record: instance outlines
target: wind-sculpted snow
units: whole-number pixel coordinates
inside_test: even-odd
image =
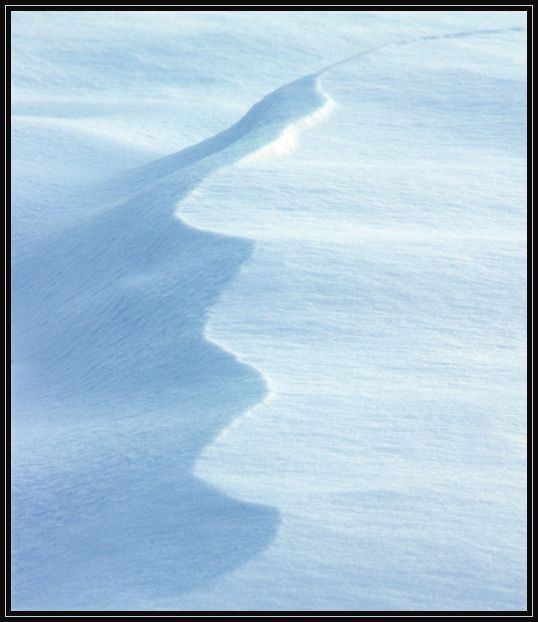
[[[181,182],[185,188],[191,189],[213,171],[223,166],[229,165],[277,140],[286,131],[314,115],[319,110],[327,106],[330,101],[320,88],[318,76],[313,74],[298,79],[274,91],[257,103],[233,126],[195,145],[150,164],[126,180],[130,187],[137,184],[146,185],[152,181],[161,181],[164,177],[182,172]]]
[[[388,42],[365,50],[329,65],[321,69],[317,75],[321,75],[342,65],[346,64],[375,52],[394,47],[406,46],[422,42],[472,38],[483,36],[494,36],[512,32],[523,32],[523,28],[517,27],[511,28],[485,29],[480,29],[434,35],[429,35],[396,41]]]
[[[166,597],[197,588],[258,554],[273,539],[278,522],[277,510],[231,499],[192,476],[192,467],[201,450],[235,417],[261,400],[266,391],[264,376],[203,337],[207,313],[224,287],[251,253],[252,242],[195,230],[174,217],[174,204],[214,170],[234,162],[276,139],[287,127],[321,107],[326,100],[312,75],[280,88],[256,104],[238,123],[213,137],[106,184],[106,195],[118,204],[36,246],[33,254],[18,261],[13,272],[14,357],[21,370],[16,374],[15,405],[18,420],[27,420],[48,435],[47,443],[59,457],[51,474],[46,458],[29,450],[36,438],[15,435],[14,510],[14,597],[16,606],[31,609],[43,606],[67,609],[89,606],[130,606],[126,593],[136,587],[142,597]],[[42,490],[40,497],[28,497],[28,490]]]
[[[356,339],[359,359],[382,357],[387,323],[401,321],[400,333],[405,335],[406,323],[392,311],[394,282],[389,260],[380,267],[361,253],[375,254],[367,245],[387,242],[387,231],[400,243],[403,240],[425,244],[431,238],[427,224],[402,234],[399,220],[389,222],[386,230],[348,225],[345,200],[333,209],[326,197],[354,179],[344,171],[301,189],[300,198],[286,187],[279,198],[286,205],[290,197],[314,212],[316,196],[331,208],[301,222],[313,225],[310,231],[297,226],[292,208],[271,213],[266,235],[282,241],[283,249],[262,247],[269,260],[261,266],[253,259],[266,215],[256,220],[258,192],[243,197],[239,190],[243,181],[256,178],[256,168],[289,154],[300,145],[301,132],[326,120],[341,102],[321,83],[333,70],[380,49],[423,41],[505,33],[515,29],[474,30],[404,39],[373,47],[278,87],[255,104],[235,124],[177,152],[119,174],[121,164],[109,168],[105,159],[88,172],[60,118],[47,121],[47,132],[63,127],[61,149],[80,159],[73,165],[84,184],[72,179],[65,162],[37,169],[36,188],[26,188],[13,199],[21,209],[38,194],[43,195],[34,212],[55,208],[82,212],[69,225],[14,245],[13,283],[13,607],[26,610],[142,609],[187,606],[214,610],[231,582],[230,603],[240,608],[379,607],[379,586],[386,581],[372,560],[377,523],[384,525],[396,575],[402,549],[388,517],[397,505],[414,534],[413,510],[418,505],[444,526],[436,504],[434,510],[412,486],[412,496],[389,481],[394,468],[389,456],[398,453],[399,437],[371,434],[376,419],[351,438],[349,430],[369,407],[375,413],[381,399],[373,362],[356,387],[352,345]],[[273,419],[240,453],[283,452],[275,472],[284,473],[275,483],[271,465],[267,469],[262,454],[250,473],[232,473],[225,458],[219,458],[219,442],[245,414],[258,409],[262,418],[268,397],[274,398]],[[264,347],[234,349],[234,339],[220,339],[218,330],[208,330],[210,316],[242,273],[247,280],[259,277],[259,287],[247,288],[246,298],[230,305],[240,317],[240,332],[256,334]],[[345,452],[371,435],[387,468],[376,474],[376,461],[369,461],[371,484],[363,484],[366,493],[354,481],[353,467],[362,459]],[[195,189],[224,174],[224,192],[213,197],[206,228],[203,209],[197,219]],[[414,605],[422,566],[390,593],[388,605]],[[428,413],[414,413],[410,396],[393,410],[412,413],[398,425],[412,435],[411,420],[424,420],[428,442]],[[259,484],[269,501],[230,493],[226,477],[241,479],[250,491]],[[219,476],[200,479],[200,458],[208,450]],[[309,513],[318,515],[322,524],[332,507],[347,508],[334,525],[316,525]],[[307,470],[293,483],[292,453],[304,453]],[[319,554],[312,541],[335,543],[342,560]],[[280,536],[287,555],[267,556],[284,521],[290,530]],[[428,567],[434,586],[451,606],[454,598],[444,592],[444,578]],[[275,310],[270,331],[255,323],[257,309],[265,313]],[[308,497],[319,468],[321,489],[329,490],[329,498]],[[342,456],[324,442],[332,433],[341,434]],[[334,464],[350,476],[347,481],[334,488]],[[414,302],[413,293],[405,293],[396,305],[415,304],[417,318],[422,304]],[[329,303],[343,294],[352,309],[332,308]],[[356,312],[367,327],[363,333],[349,320]],[[406,275],[420,290],[428,276]],[[280,503],[288,503],[288,492],[297,504],[285,515]],[[321,447],[319,460],[308,463],[309,452]],[[440,230],[439,241],[463,239]],[[438,549],[427,539],[425,547],[433,560]],[[270,177],[260,178],[265,192],[276,181]],[[36,115],[22,120],[44,130]],[[395,383],[386,393],[406,384],[395,372]],[[375,195],[386,201],[374,174]],[[287,436],[301,438],[293,448],[286,445]],[[27,160],[18,155],[21,180]],[[328,214],[339,213],[342,222],[331,223]],[[447,313],[441,294],[437,314]],[[122,145],[110,146],[111,162]],[[459,409],[473,416],[474,403]],[[375,483],[386,474],[380,495]],[[255,570],[246,576],[239,573],[254,564]],[[360,295],[355,292],[355,281],[362,279]],[[365,567],[354,565],[364,552]],[[360,520],[365,536],[354,533]],[[440,550],[451,563],[453,551]],[[290,280],[285,287],[278,283],[282,275]],[[461,566],[448,564],[447,575]],[[262,302],[249,301],[249,290]],[[96,160],[93,145],[87,161]],[[47,162],[47,147],[38,164]],[[428,594],[419,602],[428,608]]]

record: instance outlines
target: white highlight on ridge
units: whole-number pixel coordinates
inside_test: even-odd
[[[322,90],[318,82],[317,86],[318,90],[325,98],[325,102],[322,106],[312,113],[287,126],[282,132],[278,138],[245,157],[240,162],[240,164],[250,164],[273,157],[281,158],[291,154],[297,147],[299,135],[305,130],[314,126],[325,120],[329,117],[336,106],[335,101]]]

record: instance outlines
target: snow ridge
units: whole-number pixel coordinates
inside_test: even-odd
[[[189,225],[181,217],[181,202],[209,175],[224,166],[289,154],[301,132],[326,119],[336,104],[321,88],[320,79],[327,71],[383,48],[434,39],[500,34],[516,28],[430,36],[372,48],[282,86],[259,101],[234,125],[192,146],[130,172],[98,192],[106,196],[107,209],[51,239],[36,244],[32,254],[18,262],[13,271],[13,355],[17,363],[31,362],[32,374],[18,376],[13,395],[20,420],[34,420],[14,441],[13,510],[22,519],[14,534],[14,608],[39,610],[43,602],[63,610],[97,606],[121,609],[132,604],[133,585],[149,599],[161,599],[197,589],[248,562],[270,545],[277,532],[280,518],[277,509],[229,498],[193,474],[199,455],[221,433],[270,397],[270,378],[206,336],[207,317],[224,290],[251,255],[254,241],[210,232]],[[34,451],[43,428],[61,460]],[[118,499],[110,499],[109,490],[118,491]],[[31,497],[31,490],[41,490],[41,497]],[[85,457],[83,474],[80,470],[80,456]]]
[[[512,32],[522,32],[523,28],[481,29],[426,36],[378,45],[326,66],[316,72],[307,75],[279,88],[266,96],[256,104],[235,124],[228,129],[194,146],[161,160],[157,167],[161,173],[178,168],[182,169],[205,159],[216,158],[214,166],[207,174],[223,166],[231,165],[238,161],[246,165],[253,164],[265,159],[286,157],[294,151],[301,133],[328,119],[336,106],[334,99],[322,89],[321,77],[332,70],[378,51],[389,48],[417,44],[422,42],[496,35]],[[176,203],[175,217],[197,228],[181,214],[181,200]],[[258,410],[270,397],[270,390],[264,400],[247,411],[244,416],[250,416],[253,410]],[[262,370],[254,368],[264,379],[266,386],[270,387],[270,380]],[[218,345],[240,360],[237,354],[228,346]],[[237,425],[237,419],[229,427]]]

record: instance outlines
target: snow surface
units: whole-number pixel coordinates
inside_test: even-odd
[[[521,12],[28,12],[13,13],[13,206],[13,391],[13,606],[17,610],[519,610],[526,609],[525,439],[525,14]]]

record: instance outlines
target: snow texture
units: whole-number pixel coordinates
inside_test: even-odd
[[[16,610],[517,610],[526,609],[525,439],[525,14],[521,12],[277,12],[13,12],[12,263],[13,605]]]

